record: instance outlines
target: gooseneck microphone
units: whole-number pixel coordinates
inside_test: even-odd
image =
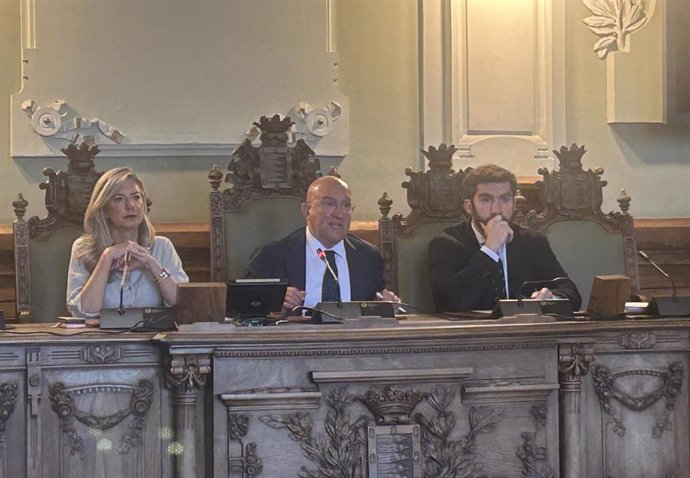
[[[124,257],[124,264],[123,268],[121,281],[120,286],[120,298],[118,312],[119,315],[124,315],[125,313],[123,297],[124,290],[130,257],[129,250]]]
[[[322,261],[326,264],[326,267],[335,282],[337,290],[337,307],[342,310],[342,305],[339,281],[337,275],[333,270],[328,260],[325,252],[321,248],[317,248],[317,254]]]
[[[676,286],[671,276],[666,272],[658,265],[643,251],[639,249],[638,253],[643,259],[651,265],[657,270],[671,282],[672,290],[672,299],[674,303],[678,302]]]

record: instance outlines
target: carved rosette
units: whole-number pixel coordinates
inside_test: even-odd
[[[603,411],[609,416],[613,423],[613,430],[618,436],[623,437],[626,430],[623,418],[623,412],[615,407],[615,402],[634,412],[641,412],[654,404],[661,399],[665,399],[665,405],[652,430],[652,438],[660,438],[665,430],[671,430],[673,423],[670,417],[675,407],[676,399],[682,388],[683,372],[683,365],[679,362],[672,362],[666,371],[644,369],[624,370],[613,372],[607,367],[603,365],[593,367],[592,374],[592,382]],[[651,381],[656,382],[657,387],[642,386],[641,381]],[[624,380],[631,377],[637,378],[632,384],[624,385]],[[649,393],[638,394],[637,390],[651,390]]]
[[[135,386],[124,384],[102,384],[74,387],[66,387],[61,381],[49,385],[49,397],[52,409],[59,417],[61,430],[68,440],[71,455],[78,454],[83,460],[84,444],[75,422],[79,422],[91,429],[103,431],[115,427],[128,417],[133,415],[133,419],[121,439],[121,446],[117,449],[121,453],[127,453],[132,447],[139,447],[142,443],[141,433],[145,424],[146,416],[152,404],[154,386],[152,380],[142,380]],[[75,397],[87,394],[101,394],[105,396],[114,393],[129,393],[131,397],[129,407],[105,416],[98,416],[87,413],[80,409]]]

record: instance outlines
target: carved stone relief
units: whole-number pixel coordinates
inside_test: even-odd
[[[228,471],[231,473],[235,472],[246,478],[253,478],[262,474],[263,468],[262,461],[257,452],[257,443],[251,442],[243,446],[242,440],[246,436],[249,426],[249,417],[245,414],[228,413]],[[239,456],[234,455],[232,447],[239,447]]]
[[[138,447],[142,444],[141,434],[146,420],[146,416],[152,404],[154,386],[152,380],[141,380],[136,386],[124,384],[102,384],[74,387],[66,387],[64,383],[59,382],[49,385],[49,397],[53,411],[58,415],[62,432],[67,438],[71,454],[84,458],[84,445],[83,440],[77,429],[75,420],[89,428],[102,431],[110,429],[118,425],[131,415],[133,419],[128,425],[126,430],[121,437],[121,444],[117,450],[121,453],[127,453],[131,448]],[[131,397],[129,406],[105,416],[97,416],[81,411],[75,397],[87,394],[104,394],[129,393]]]
[[[595,15],[585,18],[583,21],[592,32],[601,37],[594,45],[593,50],[600,59],[605,59],[610,52],[619,51],[626,52],[630,51],[629,42],[629,36],[644,27],[653,14],[655,8],[656,0],[583,0],[583,4]]]
[[[545,443],[547,437],[543,436],[546,424],[547,410],[546,405],[534,405],[531,410],[532,417],[534,418],[535,428],[534,432],[524,432],[521,434],[522,442],[516,451],[516,456],[522,461],[522,475],[543,478],[555,478],[556,475],[552,468],[546,463],[547,457],[547,450],[546,446],[540,446],[539,443]]]
[[[122,357],[122,350],[118,345],[104,344],[98,344],[94,345],[89,345],[81,350],[81,359],[88,363],[99,364],[110,364],[118,362]]]
[[[168,376],[168,385],[178,394],[193,393],[205,384],[207,377],[211,370],[210,358],[206,356],[189,354],[191,355],[172,355]]]
[[[679,362],[672,362],[666,371],[643,369],[612,371],[606,366],[602,365],[592,367],[592,382],[601,406],[605,414],[609,416],[614,425],[613,432],[622,438],[626,431],[623,412],[615,407],[616,401],[625,408],[634,412],[641,412],[663,398],[665,402],[663,410],[657,419],[651,433],[654,438],[660,438],[665,430],[672,429],[673,424],[670,418],[675,407],[676,399],[681,390],[683,377],[683,365]],[[641,382],[653,381],[654,386],[649,393],[640,394],[638,390],[648,388],[640,386]],[[634,381],[624,385],[625,377],[635,377]]]
[[[4,383],[0,385],[0,458],[4,457],[3,456],[5,444],[5,429],[7,420],[14,410],[17,397],[18,384],[14,383],[12,384]]]
[[[342,115],[342,105],[332,100],[326,107],[314,107],[306,102],[299,102],[291,111],[290,116],[297,121],[295,125],[295,132],[298,139],[312,140],[321,138],[327,135],[331,132],[333,125]]]
[[[632,332],[621,335],[620,340],[620,345],[627,349],[637,350],[654,348],[656,345],[656,335],[652,332]]]
[[[291,439],[302,443],[302,452],[315,468],[301,467],[299,476],[305,478],[367,477],[403,476],[410,477],[435,476],[479,476],[483,467],[476,455],[476,439],[479,434],[491,432],[502,418],[503,411],[492,406],[471,407],[469,413],[469,431],[458,439],[452,439],[456,426],[456,417],[450,405],[458,391],[451,387],[438,387],[426,394],[409,386],[388,385],[382,388],[374,387],[361,396],[348,395],[343,387],[332,388],[324,397],[328,410],[324,422],[324,434],[314,430],[312,414],[303,412],[259,416],[259,420],[267,426],[276,429],[288,429]],[[355,401],[362,402],[375,418],[365,415],[353,417],[351,407]],[[342,470],[350,470],[346,476]]]
[[[101,136],[117,144],[121,143],[125,137],[123,133],[98,119],[89,119],[76,115],[73,109],[69,107],[65,101],[58,100],[53,102],[50,106],[40,106],[33,100],[25,100],[21,106],[22,110],[30,119],[34,132],[43,137],[65,140],[75,143],[80,143],[87,138],[96,143]]]

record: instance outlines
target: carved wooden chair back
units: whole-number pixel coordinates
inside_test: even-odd
[[[94,185],[102,173],[95,171],[94,158],[99,151],[97,147],[83,143],[78,147],[72,144],[62,150],[69,160],[67,171],[56,171],[47,167],[42,172],[49,179],[38,186],[45,191],[45,206],[48,212],[47,217],[40,219],[36,215],[24,220],[28,204],[21,193],[13,203],[16,219],[13,223],[15,266],[15,282],[17,317],[20,322],[55,322],[60,315],[66,315],[66,282],[72,243],[83,233],[83,219]]]
[[[604,170],[600,168],[583,171],[581,159],[586,151],[584,147],[574,144],[569,148],[563,146],[554,152],[560,163],[559,171],[550,171],[543,167],[537,171],[544,177],[538,184],[543,205],[543,212],[530,211],[524,214],[519,211],[514,221],[543,232],[547,235],[552,248],[565,270],[577,285],[582,297],[583,309],[587,306],[591,290],[592,278],[596,275],[622,274],[631,278],[630,292],[632,296],[639,293],[639,279],[636,244],[633,232],[633,218],[628,212],[631,199],[623,189],[617,199],[620,211],[605,213],[601,210],[603,188],[608,182],[601,180]]]
[[[261,132],[261,146],[254,146],[249,137],[233,152],[224,181],[232,184],[224,190],[219,190],[224,174],[216,164],[208,174],[212,190],[210,194],[211,271],[212,281],[223,281],[243,277],[250,257],[257,248],[270,241],[279,239],[305,224],[300,205],[305,200],[307,188],[313,180],[319,177],[320,163],[309,146],[302,140],[298,140],[294,145],[288,144],[288,129],[294,124],[289,117],[281,118],[277,114],[270,118],[263,116],[254,124]]]
[[[463,206],[462,184],[467,171],[455,172],[452,168],[452,156],[456,149],[453,145],[447,146],[443,143],[437,148],[430,146],[428,151],[422,151],[428,160],[429,170],[414,172],[408,167],[404,173],[411,178],[401,184],[407,191],[407,201],[412,211],[404,218],[401,213],[389,217],[392,201],[385,192],[378,202],[381,215],[379,222],[380,245],[385,267],[384,276],[387,287],[396,292],[402,300],[424,312],[431,312],[435,310],[430,284],[428,266],[428,246],[432,238],[458,222],[467,219]]]

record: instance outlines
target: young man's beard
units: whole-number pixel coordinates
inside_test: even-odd
[[[472,220],[476,226],[482,234],[482,235],[486,237],[484,227],[488,222],[490,220],[497,216],[502,215],[499,213],[495,213],[491,214],[487,220],[482,220],[477,212],[475,207],[472,201],[470,201],[472,213],[471,212]],[[504,217],[502,218],[510,225],[512,222]]]

